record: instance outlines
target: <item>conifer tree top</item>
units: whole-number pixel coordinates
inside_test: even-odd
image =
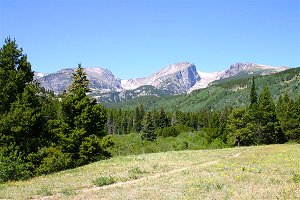
[[[79,89],[84,89],[85,92],[89,92],[90,90],[88,84],[89,86],[89,79],[88,81],[87,76],[82,67],[81,64],[78,64],[78,68],[77,68],[75,73],[72,74],[73,83],[69,86],[69,92],[72,93],[73,93]]]

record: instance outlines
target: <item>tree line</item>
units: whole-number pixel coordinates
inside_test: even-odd
[[[203,110],[192,112],[184,112],[180,111],[170,112],[166,112],[163,108],[150,110],[146,111],[143,105],[139,105],[133,110],[108,109],[107,128],[109,134],[126,134],[134,132],[142,134],[143,139],[152,141],[159,137],[175,137],[184,131],[189,132],[199,132],[208,143],[218,140],[231,146],[238,145],[253,145],[266,144],[283,143],[289,141],[300,142],[300,96],[295,100],[289,97],[286,93],[280,96],[279,100],[275,103],[267,86],[265,86],[259,96],[256,92],[255,82],[253,78],[249,99],[250,103],[248,107],[238,108],[227,107],[222,110],[213,111],[209,110]]]

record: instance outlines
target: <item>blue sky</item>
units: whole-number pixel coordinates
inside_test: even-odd
[[[79,62],[85,67],[105,67],[121,78],[128,78],[148,76],[168,64],[187,61],[195,64],[198,70],[209,72],[224,70],[231,64],[238,62],[253,62],[277,66],[281,65],[293,67],[300,67],[300,0],[172,0],[108,0],[104,1],[64,0],[37,0],[33,1],[21,0],[0,0],[0,33],[1,47],[7,35],[15,38],[20,47],[22,47],[32,65],[33,70],[44,72],[54,72],[62,68],[76,67]]]

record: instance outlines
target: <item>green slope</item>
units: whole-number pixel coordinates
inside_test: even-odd
[[[107,107],[122,108],[133,109],[139,104],[144,104],[146,108],[150,109],[163,107],[168,110],[194,111],[204,109],[220,109],[229,106],[237,107],[244,106],[249,104],[249,97],[251,82],[251,76],[246,78],[228,79],[216,82],[207,88],[192,92],[191,94],[177,95],[158,98],[153,98],[151,97],[142,99],[138,97],[132,100],[116,103],[108,103]],[[282,94],[286,92],[293,98],[299,96],[300,92],[300,68],[292,68],[275,74],[263,76],[256,76],[256,85],[259,94],[263,87],[267,85],[269,88],[274,98],[277,99],[281,93]]]
[[[0,199],[119,199],[296,199],[300,198],[300,169],[299,162],[300,144],[286,144],[284,145],[275,145],[208,150],[169,152],[117,157],[97,162],[81,167],[45,176],[36,177],[30,180],[0,184]],[[105,184],[112,184],[104,186],[95,186]]]

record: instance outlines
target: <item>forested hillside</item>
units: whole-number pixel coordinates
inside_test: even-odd
[[[225,108],[226,106],[241,107],[248,105],[249,101],[248,95],[250,91],[251,81],[252,78],[248,78],[230,79],[226,79],[221,81],[217,81],[207,88],[195,91],[190,94],[178,95],[159,98],[155,97],[139,97],[125,102],[117,103],[106,103],[105,105],[109,107],[118,108],[134,109],[137,105],[143,104],[146,109],[150,109],[163,107],[167,110],[172,111],[178,110],[183,111],[197,111],[203,109],[209,109],[216,110]],[[264,86],[268,86],[272,96],[277,101],[280,95],[286,93],[294,100],[300,92],[300,67],[286,70],[275,74],[264,76],[259,76],[255,77],[256,87],[258,94],[262,91]]]

